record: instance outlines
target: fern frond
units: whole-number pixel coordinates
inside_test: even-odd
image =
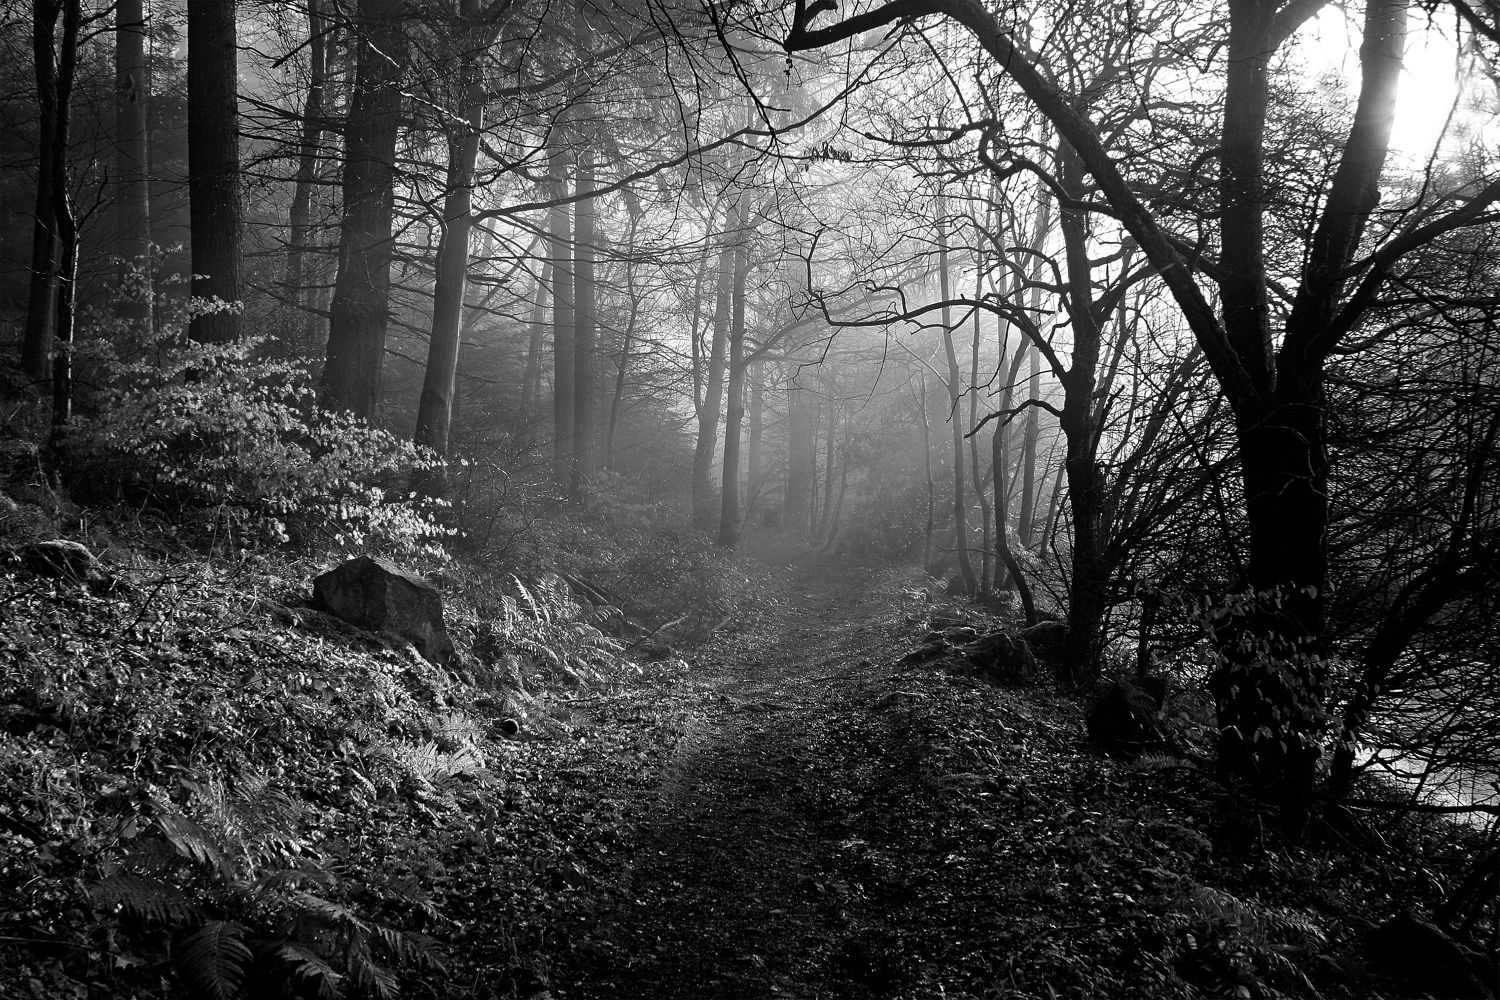
[[[413,932],[404,932],[385,924],[375,924],[373,928],[375,936],[387,953],[397,962],[438,969],[443,969],[435,944],[429,937]]]
[[[353,910],[320,896],[305,892],[297,892],[292,898],[308,915],[316,917],[325,923],[343,928],[348,928],[359,934],[368,933],[369,927]]]
[[[303,859],[295,859],[299,864],[294,867],[282,867],[263,872],[251,884],[251,895],[258,897],[282,894],[308,888],[326,888],[334,883],[334,876],[319,864]]]
[[[541,621],[546,624],[551,624],[552,617],[545,604],[539,603],[516,575],[512,574],[511,579],[530,610],[533,618]]]
[[[301,981],[314,983],[318,996],[327,1000],[332,1000],[341,994],[340,984],[345,977],[333,968],[324,958],[313,951],[300,945],[287,943],[275,948],[275,954],[289,969],[293,977]]]
[[[234,875],[233,866],[215,841],[214,835],[193,819],[180,813],[164,812],[155,817],[155,824],[165,838],[181,856],[202,866],[216,870],[227,879],[232,879]]]
[[[394,973],[376,962],[371,953],[367,936],[363,934],[355,934],[348,940],[345,951],[346,967],[358,990],[365,994],[385,999],[397,996],[397,982]]]
[[[196,913],[196,907],[177,887],[159,880],[126,873],[118,873],[86,886],[87,893],[96,906],[106,909],[119,908],[131,916],[168,924],[183,922]]]
[[[252,954],[243,939],[244,928],[237,924],[225,921],[210,921],[186,938],[175,951],[174,960],[180,973],[213,1000],[232,1000],[239,995]]]

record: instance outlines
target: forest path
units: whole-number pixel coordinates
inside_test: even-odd
[[[1040,862],[1037,845],[1013,831],[1038,828],[1043,788],[1059,759],[1077,757],[1077,720],[1055,717],[1028,698],[939,668],[898,664],[937,609],[909,587],[921,579],[908,569],[801,554],[773,562],[780,588],[773,612],[691,651],[685,680],[614,716],[643,729],[641,739],[669,732],[651,763],[642,768],[626,755],[597,757],[573,772],[589,785],[584,797],[618,804],[629,830],[605,855],[589,854],[588,877],[564,893],[567,916],[554,922],[547,981],[553,998],[739,999],[987,996],[1029,952],[1035,973],[1063,986],[1064,949],[1048,936],[1068,875]],[[609,720],[590,719],[596,745],[608,741]]]
[[[867,565],[805,557],[790,565],[787,592],[775,612],[695,651],[692,683],[682,693],[683,731],[664,766],[635,860],[623,879],[624,902],[598,930],[617,942],[627,961],[596,982],[579,982],[567,995],[678,997],[804,997],[829,993],[827,961],[818,946],[850,930],[840,895],[841,843],[850,837],[844,814],[858,806],[868,791],[870,767],[837,750],[841,724],[871,701],[889,667],[876,667],[869,657],[889,649],[895,636],[890,572]]]

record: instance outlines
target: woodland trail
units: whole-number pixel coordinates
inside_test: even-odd
[[[1092,755],[1079,751],[1076,719],[1056,718],[1024,696],[930,666],[906,667],[896,663],[925,628],[934,606],[902,592],[916,577],[890,566],[799,556],[785,569],[786,593],[773,614],[694,650],[685,680],[619,717],[670,736],[645,769],[606,754],[568,772],[589,782],[588,799],[618,804],[625,832],[605,857],[586,851],[588,876],[563,893],[567,915],[553,914],[546,986],[553,998],[707,999],[1067,995],[1069,951],[1107,924],[1090,893],[1086,933],[1058,928],[1056,911],[1071,878],[1094,861],[1045,821],[1045,784],[1097,777]],[[1042,846],[1004,831],[1023,827],[1045,834]],[[598,716],[587,724],[604,733],[612,723]],[[1084,762],[1083,771],[1058,767],[1063,759]],[[1018,960],[1031,972],[1016,980]]]
[[[867,769],[833,747],[852,707],[874,696],[881,672],[868,657],[892,646],[891,596],[872,585],[876,571],[857,564],[803,561],[780,613],[698,651],[684,730],[663,770],[650,818],[642,832],[644,847],[622,883],[627,901],[599,928],[620,944],[627,966],[567,992],[579,996],[717,997],[816,996],[830,993],[828,962],[817,945],[850,929],[841,892],[841,844],[850,834],[840,814],[857,806],[868,780]]]

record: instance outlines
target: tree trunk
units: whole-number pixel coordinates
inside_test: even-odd
[[[546,320],[546,307],[545,290],[549,284],[552,268],[550,261],[543,261],[542,269],[537,279],[532,306],[527,354],[523,376],[521,406],[523,417],[528,421],[534,418],[539,407],[541,374],[541,357],[543,352]]]
[[[727,242],[720,252],[716,283],[715,306],[703,401],[699,414],[692,473],[692,498],[694,526],[706,532],[712,530],[716,523],[712,500],[712,469],[718,430],[719,413],[723,402],[726,348],[729,332],[733,277],[733,249]]]
[[[594,188],[594,152],[585,144],[577,153],[577,193],[583,200],[577,202],[575,218],[575,329],[574,352],[574,458],[569,495],[575,501],[581,500],[584,485],[593,478],[595,467],[595,343],[597,327],[596,316],[596,223],[597,207],[591,194]]]
[[[118,0],[115,13],[116,129],[116,176],[114,197],[115,253],[120,259],[116,313],[142,333],[150,333],[152,316],[150,256],[151,252],[147,109],[149,86],[145,49],[145,17],[142,0]]]
[[[628,259],[625,264],[626,296],[629,303],[629,312],[623,332],[621,349],[606,429],[604,449],[604,467],[613,468],[615,464],[615,439],[619,420],[623,410],[628,371],[634,348],[635,331],[640,309],[640,297],[637,293],[635,281],[636,271],[634,259]],[[627,245],[634,246],[638,217],[632,215],[630,232],[627,238]]]
[[[432,450],[443,459],[448,453],[470,251],[474,175],[483,123],[484,98],[478,79],[478,39],[464,39],[460,70],[466,105],[459,134],[448,136],[449,153],[442,230],[437,251],[433,317],[423,387],[419,401],[415,434],[415,442]],[[445,491],[446,477],[442,466],[416,477],[419,490],[429,496],[441,496]],[[479,12],[479,0],[461,0],[459,19],[469,22]]]
[[[358,50],[354,91],[345,125],[345,154],[342,184],[343,214],[322,393],[324,404],[370,420],[380,404],[393,248],[395,154],[403,104],[400,84],[408,53],[404,0],[359,0],[357,16]]]
[[[974,490],[981,508],[982,528],[981,565],[978,590],[987,595],[991,591],[992,510],[981,469],[978,434],[968,437],[971,475]],[[968,426],[973,427],[977,425],[979,371],[982,330],[980,319],[984,312],[976,307],[974,311],[969,383],[974,389],[969,396]],[[983,256],[976,250],[975,302],[983,300]],[[980,240],[976,234],[976,247]]]
[[[824,449],[823,490],[817,526],[814,536],[819,542],[827,540],[831,522],[834,492],[836,434],[838,427],[839,409],[831,398],[827,402],[828,416]]]
[[[1038,485],[1036,476],[1037,448],[1039,433],[1039,409],[1034,406],[1027,410],[1023,429],[1022,464],[1022,481],[1017,530],[1020,542],[1024,547],[1031,548],[1035,533],[1034,525]],[[1029,364],[1028,385],[1028,399],[1038,399],[1040,391],[1039,352],[1035,345],[1025,344]]]
[[[1071,682],[1078,685],[1097,677],[1102,649],[1102,630],[1111,571],[1104,548],[1104,481],[1096,461],[1097,440],[1094,395],[1102,332],[1093,297],[1093,278],[1089,259],[1086,211],[1072,206],[1059,206],[1066,259],[1067,305],[1073,329],[1072,361],[1062,379],[1064,399],[1059,422],[1068,446],[1064,463],[1068,481],[1072,528],[1067,635],[1063,653],[1064,667]],[[1059,145],[1059,184],[1072,195],[1082,191],[1083,167],[1073,149],[1065,143]]]
[[[66,117],[67,109],[58,105],[58,57],[55,50],[57,21],[63,5],[62,0],[36,0],[33,4],[33,52],[37,92],[39,133],[38,168],[27,318],[21,354],[22,369],[37,381],[48,378],[56,326],[61,247],[58,240],[56,212],[56,187],[64,182],[55,156],[60,115]]]
[[[317,165],[323,129],[324,97],[328,75],[328,60],[325,35],[326,29],[321,7],[324,0],[308,0],[310,80],[303,107],[297,168],[294,180],[294,193],[289,215],[288,251],[284,284],[289,302],[297,310],[308,309],[307,320],[303,325],[305,344],[310,349],[316,330],[306,285],[305,257],[311,241],[311,219],[313,192],[317,176]]]
[[[77,221],[71,197],[67,156],[71,117],[70,105],[76,68],[78,40],[82,17],[81,0],[65,0],[62,12],[62,34],[57,56],[54,98],[56,115],[48,161],[42,168],[53,170],[57,182],[52,186],[54,220],[61,257],[57,296],[56,331],[52,369],[53,408],[52,421],[54,446],[61,446],[60,432],[72,418],[72,352],[74,336],[78,249]],[[47,57],[51,56],[49,42]]]
[[[242,215],[239,187],[236,2],[232,0],[188,4],[188,148],[192,269],[191,294],[195,300],[215,302],[210,311],[192,317],[189,330],[192,339],[201,343],[224,343],[240,339],[243,324]]]
[[[786,486],[783,501],[783,525],[785,529],[806,532],[810,527],[816,444],[814,438],[815,415],[810,390],[799,385],[800,372],[796,359],[790,359],[788,367],[790,385],[787,404],[788,420],[788,460]]]
[[[744,387],[747,366],[745,359],[746,313],[746,293],[749,268],[749,252],[743,234],[748,215],[745,195],[741,195],[737,218],[741,231],[740,244],[734,252],[732,298],[732,317],[729,338],[729,366],[723,471],[721,481],[721,505],[717,541],[719,547],[734,548],[738,542],[740,527],[740,465],[741,435],[745,412]]]
[[[933,553],[936,515],[935,480],[933,472],[931,432],[931,420],[928,410],[928,379],[925,369],[918,371],[918,383],[916,390],[922,434],[926,495],[926,513],[924,531],[923,572],[932,575],[934,566]]]
[[[553,477],[556,488],[565,496],[571,489],[574,442],[575,314],[574,307],[573,236],[569,207],[564,204],[554,204],[549,211],[549,251],[552,267],[554,393],[553,397],[554,447]],[[568,197],[567,158],[561,122],[554,120],[550,141],[548,165],[550,197],[557,202]]]
[[[963,390],[954,342],[950,307],[945,303],[949,300],[948,239],[943,198],[938,200],[939,276],[939,295],[944,304],[941,308],[943,343],[947,364],[948,413],[952,439],[954,502],[954,545],[965,595],[973,595],[977,589],[977,582],[970,558],[967,519],[968,502],[965,490],[964,436],[961,409]]]
[[[758,360],[752,364],[749,374],[749,390],[750,398],[749,421],[748,469],[745,502],[745,518],[750,518],[754,510],[763,503],[764,473],[763,440],[764,408],[764,361]]]

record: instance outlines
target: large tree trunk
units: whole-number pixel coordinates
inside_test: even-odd
[[[575,380],[574,344],[575,327],[572,223],[569,206],[555,203],[548,212],[549,252],[552,268],[553,340],[553,420],[554,426],[553,477],[556,488],[565,496],[571,488],[574,446]],[[561,122],[554,120],[548,159],[550,197],[556,202],[568,197],[567,156]]]
[[[58,105],[58,68],[55,36],[58,17],[62,9],[62,0],[36,0],[33,4],[33,54],[38,106],[39,144],[39,165],[36,193],[28,308],[21,358],[22,368],[35,380],[47,379],[57,321],[57,305],[61,248],[58,240],[56,212],[56,187],[64,182],[55,159],[56,139],[60,115],[65,116],[68,111]]]
[[[56,332],[52,370],[53,410],[52,415],[53,445],[61,446],[60,432],[72,417],[72,350],[74,336],[78,249],[77,221],[71,198],[67,155],[71,119],[70,106],[77,60],[77,49],[82,17],[81,0],[65,0],[62,12],[62,36],[58,47],[54,93],[56,116],[51,147],[42,168],[54,171],[56,182],[52,188],[54,221],[61,254],[57,299]],[[52,57],[49,42],[47,56]]]
[[[433,316],[424,382],[418,406],[415,441],[445,458],[448,452],[469,260],[474,178],[484,114],[483,95],[477,77],[478,39],[464,39],[460,72],[464,80],[465,107],[460,133],[449,137],[449,154],[442,231],[437,252]],[[419,476],[419,488],[430,497],[443,494],[446,478],[441,464],[428,475]],[[460,19],[472,19],[479,11],[479,0],[461,0]]]
[[[715,306],[702,405],[699,411],[691,483],[694,526],[706,532],[714,529],[716,522],[712,493],[712,472],[720,411],[722,406],[726,365],[726,349],[729,332],[733,278],[733,248],[727,242],[720,252],[716,281]]]
[[[357,17],[358,51],[354,91],[345,125],[345,158],[342,184],[343,211],[326,362],[323,374],[323,402],[330,408],[347,410],[362,418],[373,418],[380,403],[393,247],[395,156],[402,106],[400,83],[408,53],[404,0],[360,0]]]
[[[575,219],[575,269],[574,414],[574,458],[569,497],[581,501],[583,486],[594,477],[595,466],[595,344],[597,327],[596,314],[596,203],[591,195],[594,188],[594,152],[586,144],[577,153],[577,194],[583,199],[577,203]]]
[[[741,235],[741,244],[734,253],[732,296],[732,314],[729,342],[730,351],[723,470],[721,482],[721,502],[717,544],[726,548],[734,548],[738,542],[740,527],[740,465],[741,435],[745,414],[744,385],[747,366],[745,358],[746,314],[746,291],[749,268],[749,251]],[[745,198],[742,194],[737,218],[742,231],[747,219]]]
[[[283,282],[288,302],[297,310],[307,309],[307,319],[302,325],[307,347],[311,348],[316,326],[307,289],[305,257],[311,241],[312,202],[323,129],[324,99],[328,76],[328,59],[326,41],[326,27],[322,11],[323,0],[308,0],[310,78],[302,114],[298,161],[294,182],[294,193],[289,215],[287,262]]]
[[[232,0],[188,4],[188,152],[192,266],[191,295],[197,300],[216,300],[225,304],[193,317],[189,335],[200,343],[222,343],[238,340],[243,330],[242,215],[239,187],[236,3]]]
[[[1111,570],[1105,551],[1105,497],[1103,477],[1096,462],[1097,440],[1094,399],[1102,331],[1094,301],[1086,212],[1074,206],[1059,206],[1066,255],[1067,305],[1073,329],[1071,363],[1061,378],[1065,397],[1059,422],[1068,446],[1064,464],[1068,480],[1072,528],[1067,635],[1063,654],[1064,666],[1072,683],[1082,683],[1097,677]],[[1082,164],[1066,143],[1059,145],[1059,183],[1071,194],[1080,195],[1083,176]]]
[[[115,253],[120,259],[120,287],[116,304],[117,315],[133,324],[142,333],[150,332],[152,315],[150,260],[151,250],[147,109],[149,86],[145,49],[146,27],[142,0],[118,0],[115,13],[116,129],[116,173],[114,199]]]

